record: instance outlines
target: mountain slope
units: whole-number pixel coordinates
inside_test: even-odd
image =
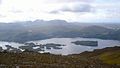
[[[27,41],[39,40],[44,39],[50,38],[63,37],[67,37],[71,38],[76,37],[82,37],[95,38],[110,39],[114,39],[118,40],[120,39],[116,36],[119,36],[119,31],[116,31],[116,29],[106,28],[108,26],[104,27],[106,26],[99,26],[95,24],[83,24],[69,23],[63,20],[54,20],[48,21],[40,20],[36,20],[34,21],[30,21],[9,23],[0,23],[0,41],[7,41],[18,42],[23,43]]]

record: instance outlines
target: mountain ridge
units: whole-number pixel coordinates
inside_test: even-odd
[[[94,38],[111,39],[120,40],[120,39],[116,37],[117,34],[119,38],[119,33],[120,33],[119,31],[120,29],[118,29],[118,25],[115,27],[116,24],[115,24],[113,29],[107,27],[111,26],[111,24],[105,25],[106,24],[102,24],[104,25],[98,24],[93,23],[95,24],[90,23],[92,24],[88,24],[84,23],[85,24],[76,23],[78,24],[74,23],[70,23],[66,21],[62,20],[54,20],[48,21],[40,20],[37,20],[33,21],[28,21],[16,23],[0,23],[0,40],[3,41],[7,41],[18,42],[23,43],[27,41],[39,40],[51,38],[68,37],[68,38],[75,37],[81,37]],[[114,35],[115,37],[112,36]]]

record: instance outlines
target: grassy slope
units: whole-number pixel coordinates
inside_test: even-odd
[[[116,50],[118,51],[108,52],[106,52],[100,55],[100,59],[104,61],[103,62],[110,64],[115,64],[120,65],[120,50]]]
[[[107,48],[93,51],[94,52],[84,52],[80,54],[74,55],[63,56],[59,55],[46,54],[32,53],[32,52],[30,53],[26,52],[18,54],[19,53],[0,53],[0,64],[4,64],[6,66],[15,66],[16,64],[20,66],[20,68],[120,68],[119,62],[120,60],[120,47],[115,47],[111,48]],[[13,68],[15,67],[10,67]]]

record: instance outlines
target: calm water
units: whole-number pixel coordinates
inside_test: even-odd
[[[37,44],[46,44],[50,43],[63,44],[67,46],[62,46],[61,45],[62,49],[53,49],[49,50],[51,49],[46,49],[45,52],[49,52],[53,54],[60,54],[65,55],[72,54],[76,54],[86,51],[91,51],[95,49],[99,49],[107,47],[120,46],[120,41],[112,40],[104,40],[100,39],[88,38],[53,38],[44,40],[33,41],[29,41],[34,43]],[[98,47],[85,46],[79,45],[75,45],[74,43],[70,43],[74,41],[98,41]],[[4,49],[7,48],[3,45],[9,44],[14,47],[18,48],[20,46],[24,46],[26,45],[12,42],[0,42],[0,46],[4,48]]]

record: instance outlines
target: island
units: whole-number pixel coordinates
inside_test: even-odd
[[[74,43],[76,45],[89,46],[95,47],[98,46],[98,41],[77,41],[73,42],[70,43]]]
[[[19,46],[19,49],[31,51],[36,52],[43,52],[47,49],[48,50],[55,49],[59,50],[57,49],[62,49],[61,45],[62,46],[66,46],[65,45],[52,43],[42,44],[29,43],[25,43],[25,46]]]

